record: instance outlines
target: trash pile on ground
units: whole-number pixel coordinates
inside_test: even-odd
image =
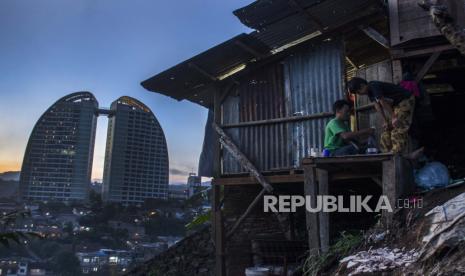
[[[422,240],[424,244],[421,255],[422,260],[425,260],[437,253],[446,248],[452,248],[464,240],[465,234],[465,193],[462,193],[441,205],[437,206],[428,212],[425,216],[429,218],[431,224],[428,234],[424,236]]]
[[[457,275],[453,273],[465,273],[465,262],[463,258],[465,251],[465,194],[464,189],[460,187],[459,193],[445,190],[430,193],[426,200],[430,205],[425,207],[430,210],[421,213],[421,209],[417,209],[422,215],[417,217],[415,224],[405,224],[395,231],[374,231],[366,235],[366,243],[361,251],[355,252],[339,261],[339,275],[364,275],[373,273],[390,272],[395,271],[406,274],[418,272],[423,275]],[[454,193],[449,199],[436,203],[434,199],[444,198],[448,193]]]
[[[372,249],[365,251],[360,251],[355,254],[345,258],[340,261],[341,264],[346,264],[346,268],[351,271],[349,275],[356,275],[366,273],[389,271],[399,267],[403,267],[408,266],[418,258],[419,254],[416,250],[413,249],[408,251],[396,248],[392,249],[385,247],[384,248]]]

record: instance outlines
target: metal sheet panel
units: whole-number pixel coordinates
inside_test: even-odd
[[[231,91],[231,93],[225,100],[222,106],[223,110],[222,119],[222,124],[233,124],[239,122],[239,97],[235,91]],[[223,167],[222,172],[234,173],[241,172],[242,170],[241,166],[227,150],[223,150]],[[241,142],[240,137],[240,128],[230,128],[225,130],[226,134],[229,136],[236,145],[240,146]]]
[[[281,63],[276,63],[260,71],[242,81],[240,86],[241,90],[241,108],[240,121],[245,122],[285,117],[284,91],[283,88],[283,72]],[[252,162],[261,170],[267,170],[278,169],[287,167],[285,127],[282,123],[281,124],[267,125],[249,127],[241,129],[241,141],[244,146],[244,151],[249,154]]]
[[[332,112],[332,106],[335,101],[344,97],[343,82],[344,65],[343,52],[343,46],[341,41],[327,41],[319,45],[315,45],[309,49],[289,57],[285,61],[285,78],[286,82],[285,86],[286,96],[289,100],[288,105],[288,116],[310,115],[325,112]],[[311,147],[322,150],[324,143],[324,132],[325,126],[331,117],[293,123],[289,124],[289,134],[291,138],[292,165],[298,166],[302,158],[309,155]]]
[[[285,117],[285,111],[282,64],[276,63],[259,70],[239,80],[239,84],[234,93],[232,93],[237,95],[230,95],[223,104],[223,124],[229,124]],[[270,125],[251,126],[236,128],[228,128],[227,132],[239,148],[260,171],[264,171],[289,167],[289,157],[287,149],[286,128],[285,124],[274,124]],[[238,166],[237,162],[232,159],[229,153],[225,153],[223,160],[223,173],[235,173],[243,171]]]
[[[246,25],[259,31],[260,32],[250,33],[272,49],[278,48],[286,44],[318,31],[323,31],[327,32],[349,23],[355,20],[375,14],[379,12],[381,8],[380,2],[369,0],[328,0],[315,2],[311,0],[302,2],[297,4],[304,9],[299,11],[290,1],[282,0],[277,1],[259,0],[249,6],[234,12],[237,17]],[[258,6],[270,6],[267,8],[263,8]]]
[[[214,146],[216,141],[215,136],[214,130],[212,126],[214,119],[214,115],[213,110],[210,109],[208,112],[208,115],[204,131],[204,137],[201,154],[199,158],[198,175],[199,176],[209,177],[213,177],[214,173],[213,169],[214,155]]]
[[[341,41],[328,41],[319,44],[310,46],[306,50],[288,57],[282,62],[273,64],[241,79],[235,95],[230,95],[223,104],[223,124],[231,124],[239,122],[246,122],[302,115],[318,114],[324,112],[331,112],[333,102],[344,97],[343,86],[343,46]],[[301,159],[309,154],[310,148],[323,148],[325,126],[330,117],[301,122],[283,123],[235,128],[227,128],[228,133],[241,150],[260,171],[268,171],[276,169],[288,169],[299,166]],[[224,154],[223,163],[223,173],[227,174],[241,172],[235,161],[230,158],[229,154]]]

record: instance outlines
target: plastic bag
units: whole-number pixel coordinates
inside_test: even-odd
[[[439,162],[432,162],[427,164],[422,168],[415,173],[415,181],[418,186],[426,189],[430,189],[442,187],[447,186],[449,183],[450,178],[449,173],[447,167],[443,164]]]

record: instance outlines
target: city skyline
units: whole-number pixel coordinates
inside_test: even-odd
[[[115,100],[108,109],[99,107],[98,101],[91,92],[83,91],[63,96],[46,110],[36,123],[29,138],[20,174],[20,197],[25,200],[40,201],[58,201],[69,202],[88,199],[91,180],[91,172],[95,142],[95,134],[98,116],[108,116],[102,195],[103,200],[122,203],[126,205],[141,204],[148,198],[167,198],[169,165],[166,138],[155,114],[143,103],[132,97],[124,96]]]
[[[230,11],[253,1],[240,1],[219,3],[215,1],[193,2],[182,2],[183,9],[179,10],[180,1],[167,2],[135,1],[129,3],[122,1],[60,1],[50,0],[38,2],[8,0],[0,2],[0,34],[4,40],[0,47],[2,62],[0,66],[0,89],[3,99],[0,110],[0,172],[19,171],[29,135],[34,124],[40,116],[55,100],[75,91],[91,91],[99,101],[101,107],[109,107],[112,100],[124,95],[135,97],[148,105],[158,118],[167,138],[170,163],[170,183],[185,182],[189,172],[196,172],[198,159],[202,144],[204,126],[208,111],[189,102],[178,102],[170,98],[149,92],[140,86],[140,82],[156,72],[160,72],[190,56],[197,54],[221,42],[229,37],[248,31]],[[92,179],[102,179],[107,118],[99,117],[92,173]],[[185,133],[189,133],[189,143],[185,143]],[[169,16],[175,11],[183,16]]]

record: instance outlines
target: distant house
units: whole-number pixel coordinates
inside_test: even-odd
[[[10,258],[6,258],[0,259],[0,276],[35,276],[50,275],[50,270],[46,264],[38,262],[32,259],[19,257],[12,257]]]
[[[177,199],[184,200],[188,198],[188,189],[187,185],[182,185],[184,184],[178,185],[173,184],[168,186],[168,198],[171,199]]]
[[[125,271],[131,264],[134,259],[131,252],[120,250],[100,249],[100,250],[93,252],[79,252],[75,254],[79,260],[82,272],[82,273],[86,274],[93,273],[97,273],[101,272],[104,268],[109,268],[120,273]]]
[[[131,239],[141,239],[145,237],[145,230],[144,226],[137,225],[134,223],[129,223],[118,221],[111,220],[107,222],[109,226],[115,229],[125,230],[129,233],[128,234]]]

